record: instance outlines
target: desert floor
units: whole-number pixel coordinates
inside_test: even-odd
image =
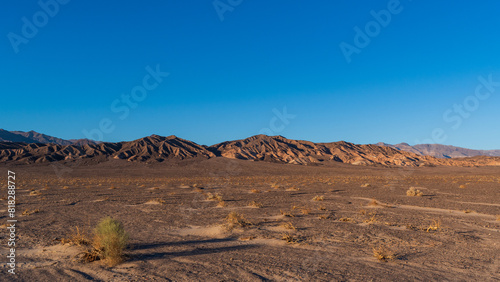
[[[6,186],[7,168],[16,172],[18,235],[16,276],[7,273],[5,255],[0,280],[21,281],[82,281],[86,280],[119,281],[363,281],[411,280],[500,281],[500,168],[489,167],[475,168],[440,167],[410,168],[364,167],[339,164],[330,166],[300,166],[217,158],[213,159],[163,163],[154,165],[116,161],[93,165],[68,163],[54,167],[46,165],[3,166],[2,188]],[[127,250],[127,261],[110,269],[100,262],[84,263],[77,261],[82,247],[60,242],[75,232],[75,228],[90,235],[97,222],[106,215],[122,221],[130,237],[130,246]],[[233,212],[244,217],[241,226],[230,226],[225,218]],[[1,236],[2,255],[7,253],[7,231],[4,224]],[[0,201],[2,221],[7,220],[7,200]],[[410,186],[422,191],[423,196],[406,196]],[[387,258],[380,260],[374,256],[374,252]]]

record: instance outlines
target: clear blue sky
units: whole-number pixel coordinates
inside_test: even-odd
[[[392,6],[391,21],[373,25],[371,11],[379,12],[396,3],[389,1],[363,1],[219,0],[219,14],[211,1],[72,1],[65,4],[49,5],[50,15],[35,1],[3,1],[0,11],[1,92],[0,127],[9,130],[32,130],[67,139],[84,137],[83,130],[99,129],[100,120],[107,119],[112,129],[102,135],[105,141],[134,140],[151,134],[174,135],[207,145],[226,140],[245,138],[263,131],[290,138],[322,142],[344,140],[357,143],[424,143],[435,142],[479,149],[500,149],[500,85],[489,86],[494,90],[487,98],[487,87],[480,88],[481,100],[474,96],[479,76],[500,82],[500,39],[498,35],[500,3],[496,1],[458,2],[401,0],[399,6]],[[133,108],[120,101],[116,105],[122,111],[112,110],[113,101],[142,87],[147,65],[154,69],[158,64],[161,71],[170,73]],[[348,63],[340,47],[342,41],[354,47],[355,27],[365,30],[367,25],[372,28],[370,42],[352,54]],[[272,110],[282,111],[284,106],[295,117],[284,124]],[[468,104],[461,116],[452,106]],[[39,26],[34,33],[23,20]],[[441,129],[437,139],[431,137],[436,127]],[[146,77],[149,87],[157,82]],[[229,3],[239,4],[225,11]],[[123,107],[130,108],[128,116]]]

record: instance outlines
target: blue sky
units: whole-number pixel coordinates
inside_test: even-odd
[[[106,141],[132,140],[153,134],[174,135],[207,145],[263,133],[319,142],[344,140],[357,143],[441,143],[480,149],[500,149],[499,111],[500,95],[500,39],[498,35],[500,2],[494,1],[444,3],[433,1],[288,1],[227,0],[207,1],[69,1],[41,0],[49,8],[44,9],[37,1],[4,1],[0,10],[0,41],[2,102],[0,106],[0,127],[9,130],[33,130],[66,139],[85,137],[84,130]],[[358,50],[346,59],[340,46],[342,42]],[[148,66],[168,75],[156,80],[145,70]],[[133,92],[139,99],[128,105],[120,98]],[[356,44],[356,38],[369,38],[369,44]],[[293,118],[280,119],[284,108]],[[490,80],[489,87],[480,82],[479,77]],[[144,90],[144,78],[151,90]],[[378,22],[374,17],[372,11],[381,16]],[[362,31],[363,35],[356,34],[355,27]]]

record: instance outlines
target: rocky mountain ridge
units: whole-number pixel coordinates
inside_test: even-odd
[[[333,162],[357,165],[410,166],[410,167],[443,165],[458,166],[473,166],[500,165],[500,158],[490,157],[463,158],[457,159],[441,159],[429,156],[424,156],[386,146],[370,145],[360,145],[342,141],[329,143],[317,143],[306,141],[289,139],[279,136],[256,135],[245,139],[224,142],[210,146],[200,145],[194,142],[173,136],[164,137],[157,135],[153,135],[128,142],[108,143],[72,144],[68,145],[14,142],[0,142],[0,163],[16,163],[23,164],[86,160],[97,162],[103,162],[115,159],[120,159],[132,162],[158,163],[170,160],[180,160],[200,158],[206,159],[220,157],[224,158],[306,165],[328,164]]]

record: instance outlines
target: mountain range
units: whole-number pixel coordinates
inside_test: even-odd
[[[173,136],[166,137],[154,135],[127,142],[110,143],[106,142],[99,143],[87,140],[64,140],[33,132],[11,132],[2,130],[0,144],[0,163],[18,163],[22,164],[85,160],[91,162],[103,162],[118,159],[134,162],[159,163],[170,160],[180,160],[200,158],[207,159],[220,157],[224,158],[306,165],[313,165],[337,163],[343,163],[355,165],[414,166],[433,166],[437,165],[468,166],[500,165],[500,158],[488,156],[457,158],[438,158],[400,149],[386,145],[362,145],[345,142],[317,143],[306,141],[289,139],[279,136],[256,135],[245,139],[224,142],[210,146],[200,145],[194,142]]]
[[[402,143],[394,145],[380,142],[376,145],[382,146],[386,146],[394,148],[400,150],[410,152],[421,155],[431,156],[439,158],[457,158],[466,157],[483,156],[500,157],[500,150],[477,150],[458,147],[448,145],[434,144],[420,144],[412,146],[406,143]]]
[[[76,139],[66,140],[32,131],[25,132],[21,131],[8,131],[0,128],[0,142],[13,142],[36,143],[49,144],[49,143],[61,145],[78,145],[93,144],[97,144],[98,142],[92,140],[86,139]]]

